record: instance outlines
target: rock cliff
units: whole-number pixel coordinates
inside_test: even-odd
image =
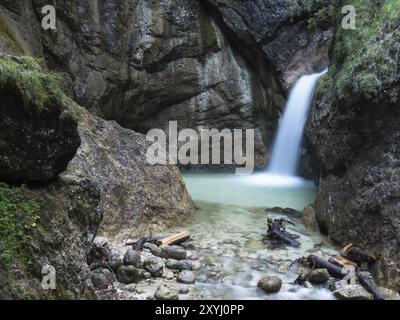
[[[341,245],[352,243],[380,258],[374,267],[376,277],[380,283],[398,290],[400,289],[400,198],[399,161],[400,153],[398,124],[400,120],[399,104],[400,82],[399,66],[400,38],[399,1],[372,2],[350,1],[362,14],[357,15],[357,30],[345,30],[341,28],[341,17],[337,18],[334,42],[330,55],[331,61],[329,74],[321,83],[308,125],[307,134],[320,164],[319,195],[314,205],[306,211],[314,215],[321,231],[337,243]],[[345,5],[348,1],[342,1],[340,5]]]

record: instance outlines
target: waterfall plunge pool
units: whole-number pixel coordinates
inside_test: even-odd
[[[263,174],[247,177],[242,177],[228,174],[190,173],[184,175],[185,183],[197,207],[192,216],[181,227],[172,229],[171,233],[186,230],[190,231],[195,246],[198,251],[202,268],[195,271],[197,279],[193,289],[196,298],[217,300],[222,299],[244,300],[249,299],[334,299],[327,286],[316,286],[307,289],[294,283],[300,271],[289,267],[294,259],[313,253],[326,258],[337,253],[336,249],[326,244],[323,237],[306,229],[301,223],[298,216],[277,214],[267,210],[275,206],[292,208],[300,211],[314,200],[317,191],[312,183],[296,179],[276,186],[276,181],[268,182],[268,177]],[[301,248],[293,248],[285,246],[272,249],[262,242],[262,238],[267,228],[267,215],[274,218],[285,217],[289,218],[297,225],[286,227],[290,232],[300,235]],[[257,288],[257,281],[265,275],[277,275],[284,281],[280,293],[267,295]]]

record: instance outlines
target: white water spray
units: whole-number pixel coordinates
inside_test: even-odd
[[[289,176],[295,176],[297,169],[300,156],[300,150],[305,126],[308,114],[312,101],[313,95],[318,79],[328,71],[324,71],[320,73],[303,76],[297,82],[291,92],[285,110],[284,115],[279,126],[278,134],[274,145],[270,164],[267,171],[274,174],[279,174]]]

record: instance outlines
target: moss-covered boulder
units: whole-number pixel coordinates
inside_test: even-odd
[[[74,156],[80,144],[80,140],[77,128],[77,121],[63,101],[64,95],[60,79],[57,74],[45,71],[37,60],[29,57],[0,56],[0,179],[9,182],[26,182],[30,181],[43,182],[49,181],[65,170],[69,162]]]

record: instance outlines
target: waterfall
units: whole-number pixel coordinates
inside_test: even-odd
[[[305,126],[309,110],[312,102],[314,90],[316,86],[318,79],[328,71],[326,70],[321,73],[303,76],[297,82],[291,91],[288,102],[285,108],[284,114],[279,126],[279,129],[273,149],[270,163],[268,167],[268,173],[276,175],[296,176],[297,169],[300,157],[300,150]]]

